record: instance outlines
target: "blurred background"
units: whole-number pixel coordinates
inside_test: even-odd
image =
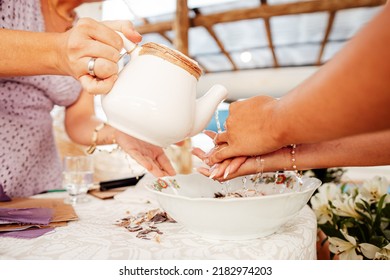
[[[309,1],[291,0],[145,0],[107,0],[101,2],[84,4],[78,8],[79,17],[91,17],[97,20],[131,19],[143,37],[141,45],[147,42],[157,42],[179,50],[197,61],[203,70],[203,74],[198,83],[197,92],[198,96],[203,95],[213,84],[220,83],[228,89],[229,97],[218,109],[222,125],[227,116],[230,102],[261,94],[279,97],[286,93],[315,72],[324,64],[333,58],[342,47],[369,21],[383,8],[386,0],[313,0]],[[367,177],[366,173],[390,175],[389,166],[368,168],[351,168],[350,175],[355,178]],[[212,145],[203,135],[192,138],[193,145],[204,147],[207,151]],[[214,118],[206,129],[218,129]],[[104,118],[101,108],[97,104],[97,112]],[[181,151],[176,157],[181,157],[185,154]]]

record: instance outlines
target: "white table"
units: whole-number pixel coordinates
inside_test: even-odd
[[[145,176],[135,188],[131,188],[110,200],[102,200],[92,197],[88,203],[77,205],[75,209],[79,217],[79,221],[70,222],[68,226],[58,228],[53,232],[34,239],[0,238],[0,259],[41,259],[48,260],[52,259],[73,260],[104,260],[108,259],[121,260],[131,259],[146,260],[178,259],[183,260],[227,260],[242,259],[246,260],[263,259],[316,259],[316,235],[317,231],[315,215],[309,207],[305,206],[300,213],[287,223],[276,233],[267,237],[245,241],[229,241],[209,240],[190,233],[178,223],[167,223],[159,224],[158,227],[163,233],[160,244],[153,240],[143,240],[136,237],[136,233],[131,233],[124,228],[115,225],[116,221],[128,216],[128,211],[133,214],[159,207],[152,195],[143,188],[143,184],[149,181],[151,177]],[[50,193],[36,197],[64,197],[66,193]],[[145,198],[151,200],[151,204],[144,203]]]

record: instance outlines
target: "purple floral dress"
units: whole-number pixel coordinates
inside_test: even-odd
[[[42,76],[10,77],[0,77],[0,184],[8,196],[15,197],[24,197],[33,195],[49,189],[61,188],[61,164],[54,140],[51,111],[55,105],[68,106],[75,102],[81,92],[81,87],[78,81],[71,77],[59,76]],[[44,21],[39,0],[0,0],[0,28],[39,32],[43,32],[45,28]]]

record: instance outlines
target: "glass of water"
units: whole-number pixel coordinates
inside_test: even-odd
[[[93,174],[94,170],[93,163],[93,156],[65,156],[63,164],[63,176],[62,180],[63,188],[68,192],[68,196],[65,200],[65,204],[66,203],[74,205],[78,203],[88,201],[86,194],[93,185]]]

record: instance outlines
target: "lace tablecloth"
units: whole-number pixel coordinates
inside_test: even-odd
[[[68,226],[58,228],[53,232],[34,239],[27,240],[6,237],[0,238],[0,259],[41,259],[48,260],[53,259],[78,260],[82,259],[89,260],[95,259],[104,260],[108,259],[121,260],[131,259],[146,260],[176,259],[189,260],[226,260],[242,259],[246,260],[261,259],[316,259],[316,218],[311,209],[306,205],[299,214],[289,221],[275,234],[258,239],[243,241],[222,241],[205,239],[190,232],[177,223],[167,223],[159,224],[158,228],[163,232],[160,242],[153,240],[145,240],[137,238],[135,233],[129,232],[125,228],[115,225],[117,221],[127,216],[159,207],[152,194],[146,191],[143,186],[148,179],[146,175],[135,188],[132,187],[110,200],[101,200],[91,196],[89,202],[75,206],[80,221],[69,222]],[[42,198],[49,197],[66,196],[66,193],[50,193],[38,196]],[[152,203],[145,203],[148,199]]]

